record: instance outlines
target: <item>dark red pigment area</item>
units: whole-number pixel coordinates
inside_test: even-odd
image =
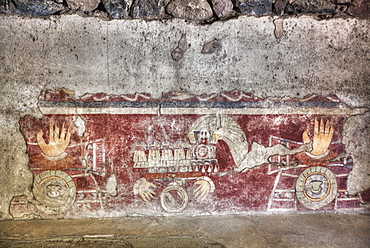
[[[187,190],[189,197],[189,208],[200,209],[200,211],[266,211],[278,173],[270,173],[271,168],[277,169],[276,166],[263,165],[242,173],[233,173],[225,175],[207,172],[195,174],[174,174],[157,177],[149,173],[148,169],[134,168],[133,155],[138,143],[148,144],[154,142],[161,144],[166,143],[173,144],[179,140],[190,144],[188,137],[191,126],[201,115],[145,115],[91,114],[80,116],[85,122],[86,129],[83,137],[79,137],[73,122],[75,115],[61,115],[45,116],[42,120],[27,116],[20,121],[21,130],[28,145],[28,151],[30,158],[30,169],[40,167],[41,162],[35,162],[34,158],[41,155],[41,149],[37,146],[36,136],[39,131],[43,129],[45,142],[49,142],[50,122],[52,121],[60,128],[64,125],[71,128],[71,142],[65,152],[75,160],[68,163],[69,167],[59,167],[70,175],[81,173],[83,166],[80,160],[87,143],[101,140],[105,150],[104,174],[99,166],[93,177],[78,177],[74,179],[77,189],[87,190],[98,186],[100,190],[104,191],[108,177],[113,174],[118,178],[117,196],[102,195],[101,201],[105,210],[125,210],[154,208],[159,211],[158,197],[147,203],[138,196],[134,196],[133,191],[135,182],[141,178],[148,178],[156,187],[155,192],[159,193],[170,183],[174,180],[188,177],[205,175],[212,179],[215,185],[215,191],[209,194],[205,200],[199,202],[194,199],[193,191],[196,187],[193,180],[185,180],[183,187]],[[302,134],[307,128],[312,139],[315,118],[321,118],[321,116],[307,115],[229,115],[235,119],[244,132],[250,149],[252,142],[257,142],[267,147],[280,143],[287,145],[290,141],[302,143]],[[234,170],[236,165],[229,147],[223,140],[219,140],[216,145],[216,156],[219,167],[219,172],[230,172]],[[330,120],[335,130],[330,150],[338,154],[342,153],[345,149],[340,140],[345,116],[330,116],[325,119]],[[286,177],[279,182],[280,189],[294,189],[296,178]],[[336,174],[348,173],[351,169],[343,167],[333,167],[329,169]],[[304,169],[300,168],[293,168],[286,172],[298,176]],[[338,189],[346,188],[346,177],[338,180]],[[49,165],[43,165],[42,169],[58,170],[58,166],[50,164],[50,168],[45,168]],[[94,210],[99,209],[95,203],[88,206]],[[332,202],[323,209],[333,209]],[[285,207],[293,208],[294,206],[285,206],[281,205],[290,203],[274,203]],[[272,139],[272,136],[284,139],[284,143],[277,139]],[[301,145],[292,143],[289,147],[294,148]],[[298,210],[308,210],[298,204]],[[292,162],[297,161],[295,157],[291,155]],[[33,172],[37,174],[43,170]],[[80,205],[76,209],[82,208]]]

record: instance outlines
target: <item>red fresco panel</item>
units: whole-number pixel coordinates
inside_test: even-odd
[[[278,100],[260,99],[248,93],[237,91],[201,96],[171,93],[164,94],[162,99],[152,99],[149,94],[111,96],[104,94],[86,95],[78,99],[73,99],[73,92],[62,89],[58,91],[45,91],[40,100],[40,108],[44,115],[41,120],[27,115],[20,122],[22,132],[27,143],[30,160],[29,167],[35,176],[33,188],[35,197],[38,203],[35,211],[41,215],[94,216],[114,216],[118,215],[172,213],[199,214],[204,212],[223,213],[336,210],[340,209],[357,210],[359,199],[343,200],[345,194],[347,177],[352,168],[351,159],[335,160],[337,156],[345,151],[345,145],[341,143],[341,133],[346,118],[359,110],[346,108],[336,97],[309,96],[303,99]]]

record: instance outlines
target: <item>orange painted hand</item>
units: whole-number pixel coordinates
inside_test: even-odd
[[[329,120],[325,122],[322,118],[319,122],[317,118],[315,118],[314,131],[314,133],[312,143],[312,150],[310,153],[315,156],[319,156],[324,154],[327,151],[332,139],[334,133],[334,129],[331,125]],[[309,130],[305,130],[302,135],[303,141],[306,144],[311,142],[311,140],[308,134]]]
[[[57,126],[53,120],[50,121],[49,132],[49,144],[46,143],[43,137],[43,131],[41,130],[38,132],[36,137],[37,139],[37,143],[41,149],[44,154],[51,157],[56,157],[62,154],[70,143],[71,132],[71,128],[69,125],[68,130],[65,126],[64,122],[61,131],[58,126]]]

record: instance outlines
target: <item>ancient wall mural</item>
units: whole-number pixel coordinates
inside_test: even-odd
[[[261,99],[248,93],[237,91],[200,96],[195,96],[184,93],[166,93],[159,99],[152,99],[149,94],[122,95],[88,94],[76,100],[72,91],[63,89],[56,91],[44,90],[38,102],[43,116],[42,120],[26,115],[20,122],[21,130],[27,144],[30,169],[34,175],[32,190],[35,199],[30,200],[22,196],[13,197],[9,211],[15,219],[30,215],[46,218],[53,216],[77,217],[86,216],[120,216],[127,215],[227,213],[321,211],[362,211],[359,205],[363,200],[361,194],[350,196],[347,192],[347,177],[353,166],[352,158],[345,155],[346,147],[342,142],[341,134],[345,121],[349,116],[364,113],[364,109],[352,109],[343,104],[334,96],[324,97],[312,95],[301,99]]]

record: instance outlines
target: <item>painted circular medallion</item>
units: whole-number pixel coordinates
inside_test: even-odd
[[[322,167],[318,166],[316,167],[311,167],[307,169],[300,174],[296,183],[296,194],[298,199],[301,204],[308,208],[313,210],[318,209],[327,205],[333,200],[335,199],[337,193],[337,189],[336,176],[329,169]]]
[[[180,186],[175,185],[171,185],[167,187],[162,191],[160,196],[161,204],[163,208],[166,212],[172,212],[172,213],[176,212],[180,212],[184,210],[187,205],[188,201],[188,196],[185,190]]]
[[[65,211],[70,208],[74,201],[76,197],[76,188],[73,179],[66,173],[62,171],[44,171],[35,177],[33,191],[35,198],[42,204],[36,206],[44,212],[50,214],[54,214],[61,213]]]

